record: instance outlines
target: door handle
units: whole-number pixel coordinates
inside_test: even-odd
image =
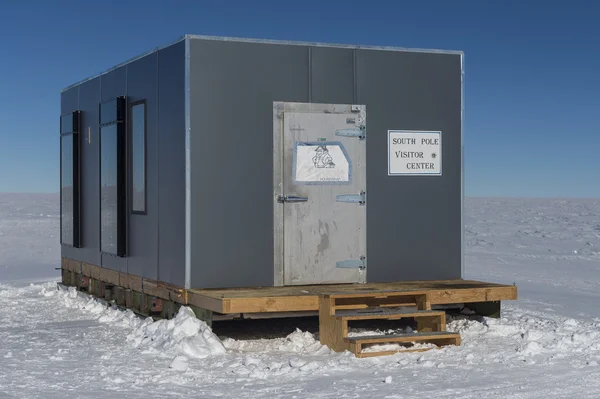
[[[287,202],[291,203],[304,202],[308,201],[308,198],[306,197],[290,196],[286,196],[278,195],[277,200],[279,203],[283,203]]]

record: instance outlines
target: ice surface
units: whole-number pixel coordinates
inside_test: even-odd
[[[317,330],[304,327],[277,337],[257,338],[258,333],[220,334],[195,318],[189,309],[183,307],[174,320],[156,322],[105,306],[72,290],[58,291],[54,282],[58,277],[58,197],[26,195],[0,195],[0,299],[3,311],[0,315],[0,397],[46,398],[179,397],[224,398],[329,398],[352,397],[402,398],[413,397],[468,398],[599,398],[600,390],[600,200],[468,199],[466,209],[466,278],[518,284],[520,301],[503,303],[503,318],[448,317],[448,330],[462,333],[463,345],[424,352],[363,359],[358,359],[347,353],[335,353],[319,343]],[[352,330],[357,335],[374,333],[367,328]],[[276,330],[276,320],[268,323]],[[379,332],[395,331],[384,327]]]

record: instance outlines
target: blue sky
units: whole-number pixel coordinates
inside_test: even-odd
[[[600,2],[590,1],[381,1],[218,1],[107,1],[97,2],[20,0],[0,4],[0,192],[57,192],[59,183],[59,136],[60,90],[71,83],[102,71],[133,56],[169,42],[186,33],[260,38],[463,50],[465,54],[465,141],[466,195],[473,196],[567,197],[600,197],[600,22]]]

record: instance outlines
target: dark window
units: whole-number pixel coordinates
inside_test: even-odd
[[[79,181],[79,111],[78,111],[61,116],[60,139],[60,183],[61,187],[60,194],[60,238],[62,244],[78,247],[80,246],[80,229],[79,206],[80,202]]]
[[[125,148],[125,136],[123,119],[125,102],[124,96],[101,104],[100,110],[100,208],[101,240],[100,244],[101,252],[125,257],[125,225],[126,221],[125,214],[125,164],[124,160]],[[115,118],[110,120],[104,118]]]
[[[112,124],[101,128],[101,233],[101,251],[108,253],[117,254],[118,240],[118,218],[119,214],[118,203],[118,133],[116,124]]]
[[[140,102],[132,105],[131,110],[131,141],[132,173],[132,212],[146,214],[146,121],[146,106],[144,102]]]
[[[73,245],[74,241],[74,208],[73,204],[74,200],[73,162],[73,135],[66,135],[61,137],[61,220],[61,243],[69,245]]]

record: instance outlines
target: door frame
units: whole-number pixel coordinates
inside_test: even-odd
[[[283,194],[284,187],[282,183],[284,175],[283,167],[285,150],[283,136],[285,128],[284,125],[284,115],[286,112],[305,113],[319,112],[336,113],[356,113],[361,109],[366,113],[366,105],[359,106],[352,104],[307,103],[274,101],[273,104],[273,194],[272,198],[273,208],[273,238],[274,250],[273,257],[274,286],[284,286],[284,207],[278,203],[278,197]],[[364,255],[367,256],[367,229],[365,224],[364,238],[365,242]],[[367,177],[365,174],[365,191],[367,184]]]

